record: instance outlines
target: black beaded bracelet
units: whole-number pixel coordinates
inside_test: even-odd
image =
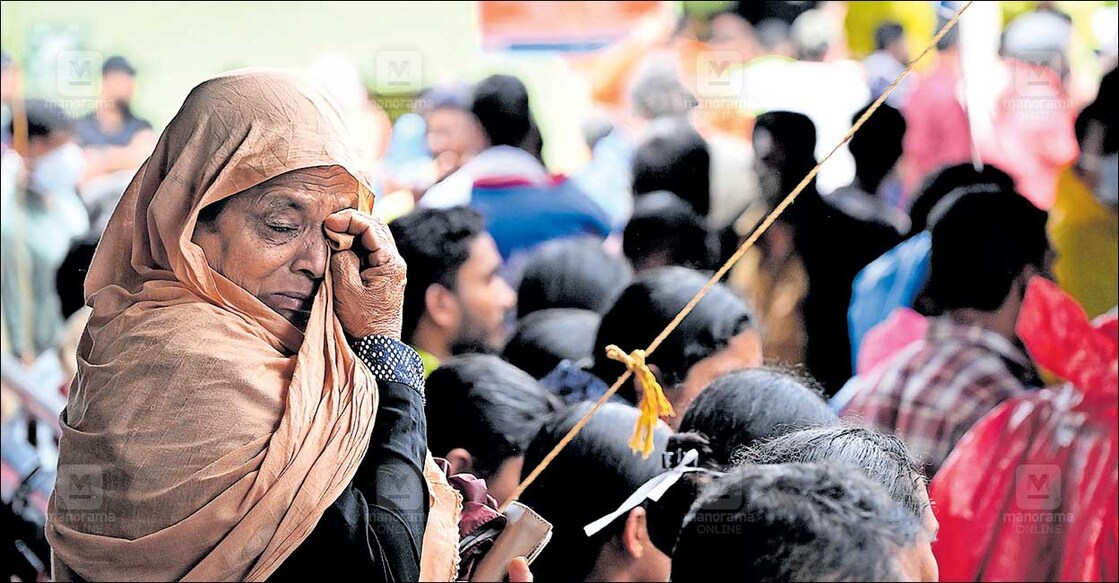
[[[409,346],[395,339],[385,336],[373,335],[351,341],[351,347],[355,353],[366,365],[378,381],[401,383],[413,388],[423,396],[425,387],[424,372],[422,360],[417,352]]]

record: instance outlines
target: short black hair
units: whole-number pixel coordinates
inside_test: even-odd
[[[646,347],[706,283],[709,277],[697,271],[674,266],[651,270],[640,276],[626,288],[603,317],[595,340],[593,374],[609,385],[625,372],[623,364],[605,358],[607,345],[615,344],[627,351]],[[659,369],[661,383],[668,389],[682,382],[693,365],[725,348],[730,339],[753,326],[754,316],[749,304],[722,283],[716,283],[649,360]],[[616,394],[632,403],[637,403],[637,395],[631,383],[625,383]]]
[[[470,354],[450,359],[433,372],[427,380],[425,410],[428,426],[428,446],[435,456],[444,456],[454,448],[465,448],[473,457],[472,473],[483,480],[491,477],[507,459],[524,454],[526,448],[544,422],[561,406],[560,402],[526,373],[492,355]]]
[[[517,313],[520,318],[539,310],[554,308],[577,308],[602,313],[633,277],[632,270],[624,258],[606,251],[600,239],[580,237],[549,241],[534,249],[526,260],[517,289],[518,300]]]
[[[504,348],[503,355],[504,359],[538,379],[545,377],[565,360],[577,363],[590,358],[601,316],[593,311],[565,308],[537,311],[519,320],[515,331]]]
[[[836,423],[839,417],[828,407],[819,388],[810,381],[776,368],[762,367],[731,372],[716,379],[694,399],[681,419],[680,432],[697,432],[708,438],[713,462],[724,467],[729,464],[737,450],[798,429]]]
[[[980,185],[962,189],[945,200],[932,212],[930,275],[924,294],[938,312],[967,308],[991,312],[1003,304],[1011,290],[1013,282],[1028,265],[1043,269],[1049,246],[1046,231],[1047,213],[1013,190],[1000,189],[991,185]]]
[[[888,104],[882,103],[877,110],[851,138],[848,143],[849,150],[855,162],[857,176],[880,182],[896,164],[902,155],[904,137],[907,127],[905,119],[901,112]],[[869,105],[856,112],[851,121],[852,125],[869,110]]]
[[[638,270],[650,263],[664,265],[676,265],[702,270],[712,270],[715,257],[715,243],[702,217],[688,203],[668,190],[636,196],[633,214],[623,231],[623,253]]]
[[[60,105],[50,101],[35,98],[26,100],[24,104],[29,138],[45,138],[57,134],[71,131],[73,122]]]
[[[491,145],[502,145],[521,147],[532,130],[533,125],[527,89],[518,78],[508,75],[492,75],[479,82],[474,89],[471,109],[489,139]]]
[[[1002,189],[1015,189],[1014,181],[1012,177],[997,166],[986,164],[978,171],[973,164],[971,162],[945,166],[925,176],[913,193],[913,202],[910,209],[911,227],[910,235],[918,234],[928,227],[930,213],[943,199],[958,188],[987,184]]]
[[[816,164],[815,150],[817,138],[815,125],[807,116],[797,112],[781,111],[771,111],[759,115],[755,120],[752,139],[755,146],[755,164],[762,169],[759,174],[773,175],[763,177],[763,201],[771,208],[777,205],[780,201]],[[795,216],[803,215],[800,204],[792,207],[782,220],[796,222]],[[762,134],[768,137],[769,148],[763,149]],[[815,178],[809,185],[809,191],[815,190]],[[769,183],[769,179],[776,179],[776,183]]]
[[[113,55],[103,62],[101,72],[103,76],[112,73],[122,73],[131,77],[135,77],[137,72],[133,65],[123,56],[119,55]]]
[[[590,537],[584,533],[584,526],[613,511],[641,485],[663,471],[661,458],[670,430],[659,424],[654,433],[654,452],[647,458],[633,453],[628,444],[640,411],[630,406],[611,402],[603,405],[572,440],[552,461],[520,499],[553,523],[553,537],[532,567],[539,580],[571,581],[584,579],[592,569],[604,545],[624,528],[625,516],[619,517],[603,530]],[[525,472],[531,471],[592,407],[593,403],[583,402],[568,407],[546,422],[528,448],[524,463]]]
[[[815,152],[817,137],[815,125],[808,116],[798,112],[782,111],[770,111],[760,115],[755,119],[754,130],[766,130],[771,136],[775,145],[782,149],[788,162],[800,165],[815,165]]]
[[[895,21],[885,21],[876,28],[874,34],[874,38],[876,50],[884,50],[904,36],[905,32],[903,26],[899,23]]]
[[[426,308],[425,295],[431,285],[439,284],[453,291],[456,287],[458,270],[469,260],[471,243],[485,231],[484,219],[480,213],[467,207],[453,207],[445,209],[422,209],[394,220],[389,226],[401,256],[407,264],[407,281],[403,306],[402,339],[409,342]]]
[[[711,158],[707,143],[685,119],[677,117],[659,119],[649,125],[646,135],[635,151],[632,163],[632,189],[634,194],[638,195],[665,190],[673,193],[690,204],[698,215],[706,217],[710,209],[710,178]]]
[[[954,48],[958,45],[959,36],[959,26],[954,26],[946,32],[936,44],[936,50],[942,51]],[[944,28],[951,17],[943,14],[938,14],[938,16],[935,30],[938,31]]]
[[[901,576],[894,553],[915,541],[920,527],[915,519],[887,496],[881,487],[850,467],[833,464],[742,465],[719,479],[704,491],[685,521],[672,556],[672,580],[827,581],[897,581]]]
[[[891,498],[912,513],[915,518],[922,520],[930,505],[927,493],[928,484],[922,468],[903,442],[898,437],[878,432],[870,428],[850,425],[830,425],[804,429],[778,436],[766,442],[757,444],[745,451],[739,462],[756,464],[807,463],[838,462],[860,469],[865,475],[884,487]]]

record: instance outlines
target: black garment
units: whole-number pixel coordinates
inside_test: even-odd
[[[879,221],[861,219],[850,215],[826,201],[816,190],[814,181],[780,219],[793,225],[795,245],[808,277],[808,291],[803,304],[803,317],[807,337],[805,362],[811,375],[821,383],[829,396],[835,394],[852,375],[850,338],[848,328],[847,313],[851,299],[853,280],[861,269],[900,242],[903,238],[894,227]]]
[[[389,354],[378,352],[379,362],[370,362],[373,358],[362,358],[378,378],[379,403],[369,448],[352,482],[325,512],[310,535],[272,575],[269,580],[311,580],[329,571],[362,581],[417,581],[419,577],[420,553],[429,510],[429,495],[422,472],[427,452],[426,419],[424,414],[422,368],[417,354],[404,344],[390,339]],[[407,359],[409,366],[418,365],[419,374],[385,374],[384,362]]]
[[[77,141],[84,147],[120,147],[127,146],[136,134],[144,130],[152,129],[151,123],[135,116],[127,109],[123,114],[123,122],[119,131],[111,134],[105,133],[98,123],[94,111],[76,121],[74,125]]]
[[[79,240],[73,244],[55,276],[56,287],[61,304],[62,318],[67,319],[85,305],[84,283],[97,245],[97,240]]]

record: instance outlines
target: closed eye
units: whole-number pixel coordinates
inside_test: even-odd
[[[278,233],[285,234],[289,234],[298,231],[298,227],[289,224],[267,223],[268,228]]]

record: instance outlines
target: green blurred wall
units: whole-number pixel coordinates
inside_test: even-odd
[[[118,53],[127,56],[140,71],[135,109],[161,128],[173,115],[192,86],[222,71],[245,66],[307,67],[317,55],[342,52],[353,59],[369,83],[373,83],[378,51],[418,51],[421,56],[424,85],[456,78],[475,80],[493,71],[518,74],[528,84],[547,143],[545,155],[555,171],[571,171],[585,156],[578,130],[579,122],[589,107],[581,83],[559,57],[487,54],[480,51],[474,2],[26,2],[0,2],[0,44],[23,64],[45,29],[68,28],[80,41],[82,50],[96,51],[106,56]]]

